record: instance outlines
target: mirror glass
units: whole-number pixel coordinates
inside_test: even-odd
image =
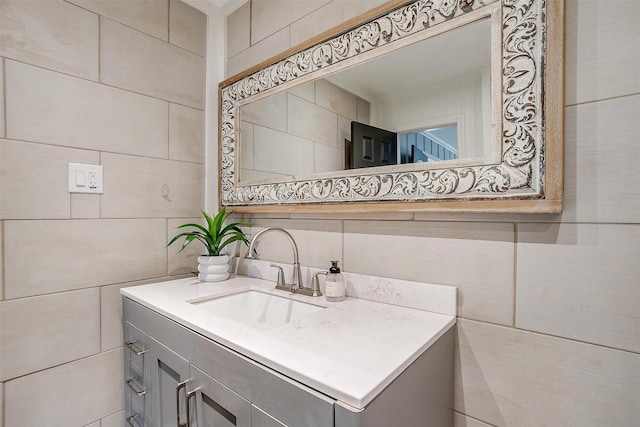
[[[498,128],[492,121],[492,111],[500,108],[500,98],[491,96],[492,68],[492,57],[491,18],[487,18],[464,25],[317,79],[244,104],[239,109],[239,160],[238,181],[245,185],[254,182],[275,182],[322,173],[362,168],[436,162],[447,164],[461,159],[486,158],[499,148],[493,143],[500,135],[491,136],[492,129]]]

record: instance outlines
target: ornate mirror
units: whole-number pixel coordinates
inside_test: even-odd
[[[220,203],[239,212],[297,211],[303,212],[435,211],[556,213],[562,210],[563,30],[563,2],[538,0],[419,0],[411,2],[393,1],[363,17],[348,28],[340,27],[220,84]]]

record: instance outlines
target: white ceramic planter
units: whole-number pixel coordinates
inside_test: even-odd
[[[198,258],[199,267],[198,265],[198,279],[203,282],[223,281],[229,277],[229,272],[230,258],[228,255],[212,256],[201,255]]]

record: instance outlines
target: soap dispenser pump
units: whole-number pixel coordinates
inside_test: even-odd
[[[331,261],[332,265],[326,278],[325,283],[325,290],[326,300],[332,302],[337,302],[345,300],[345,288],[344,279],[338,266],[338,261]]]

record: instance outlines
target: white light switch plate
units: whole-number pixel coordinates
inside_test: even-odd
[[[84,193],[103,194],[103,166],[69,163],[69,170],[68,174],[69,190],[70,193]]]

